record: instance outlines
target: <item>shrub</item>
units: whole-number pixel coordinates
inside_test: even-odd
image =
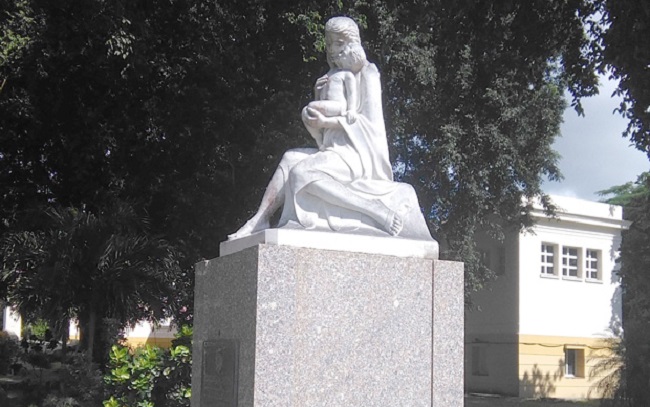
[[[62,366],[59,372],[59,385],[61,400],[68,402],[73,399],[79,406],[86,407],[95,407],[100,405],[104,395],[104,384],[100,370],[93,364],[89,364],[85,354],[72,354]]]
[[[61,397],[54,395],[48,395],[45,399],[43,403],[43,407],[79,407],[81,406],[78,401],[73,398],[67,397]]]
[[[147,346],[140,348],[131,353],[127,347],[117,345],[113,346],[110,353],[109,373],[104,378],[108,388],[109,398],[103,402],[104,407],[185,407],[190,405],[191,389],[191,328],[182,327],[176,338],[172,343],[172,347],[168,350],[153,346]]]
[[[6,375],[9,371],[11,366],[14,362],[20,351],[20,345],[17,336],[8,333],[4,331],[0,331],[0,375]]]
[[[49,330],[49,326],[47,322],[41,319],[38,319],[33,322],[28,324],[24,327],[22,332],[23,336],[33,340],[44,341],[46,340],[46,334]]]

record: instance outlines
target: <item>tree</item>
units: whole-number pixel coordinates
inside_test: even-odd
[[[650,71],[647,67],[650,63],[650,44],[646,40],[650,35],[650,7],[646,1],[640,0],[602,0],[604,23],[607,28],[602,29],[599,36],[603,63],[602,70],[609,70],[612,78],[620,81],[616,93],[623,98],[618,111],[630,121],[624,135],[630,138],[636,148],[646,153],[650,160]]]
[[[174,282],[179,274],[178,255],[166,241],[148,234],[146,218],[139,217],[128,204],[114,204],[112,210],[97,214],[73,208],[47,208],[45,217],[38,220],[39,227],[5,234],[0,247],[2,258],[2,279],[9,288],[8,300],[24,315],[44,317],[54,326],[64,328],[58,331],[65,341],[69,321],[74,318],[79,319],[83,346],[97,360],[101,360],[105,349],[94,352],[104,317],[119,320],[122,325],[131,324],[143,319],[158,320],[171,314]]]
[[[292,123],[278,120],[299,107],[292,93],[278,87],[298,83],[289,75],[270,75],[266,65],[288,60],[302,65],[302,56],[269,45],[275,38],[258,33],[260,21],[255,3],[177,2],[158,8],[146,1],[132,2],[74,1],[58,5],[43,1],[17,1],[2,1],[3,17],[3,57],[0,67],[0,182],[3,187],[0,212],[1,228],[30,229],[17,214],[23,210],[55,206],[81,208],[92,214],[106,211],[105,201],[126,200],[149,216],[151,233],[162,235],[181,252],[184,273],[177,298],[191,310],[194,262],[217,256],[218,242],[245,217],[240,202],[260,189],[265,180],[260,176],[291,135]],[[288,22],[273,24],[279,18],[271,17],[267,29],[285,33],[287,39],[297,38]],[[288,135],[278,135],[280,126]],[[296,129],[300,118],[292,119]],[[303,90],[312,87],[305,82]]]
[[[636,182],[613,187],[598,193],[604,196],[613,195],[605,202],[624,205],[624,217],[632,222],[630,229],[623,232],[620,253],[621,265],[620,274],[623,293],[623,331],[622,344],[619,348],[623,364],[618,385],[613,393],[617,405],[628,406],[647,405],[650,401],[650,390],[648,386],[648,377],[650,377],[650,350],[647,337],[650,327],[650,277],[647,272],[650,268],[650,173],[646,172],[639,176]]]
[[[260,130],[249,126],[267,103],[290,107],[269,81],[264,86],[252,87],[262,76],[261,58],[250,51],[258,20],[245,17],[253,13],[253,3],[224,4],[181,2],[155,8],[147,1],[133,2],[73,1],[60,6],[40,1],[7,2],[6,8],[16,21],[8,22],[25,45],[2,65],[1,77],[4,83],[0,108],[2,184],[8,186],[2,207],[7,218],[18,208],[55,202],[60,205],[96,209],[110,196],[116,195],[146,208],[152,219],[152,228],[187,244],[186,250],[215,257],[218,238],[237,223],[230,212],[239,209],[238,197],[248,192],[245,187],[234,188],[233,178],[263,171],[258,160],[240,158],[255,147],[250,141]],[[267,113],[263,135],[273,134],[274,116]],[[258,144],[271,145],[273,140],[264,139]],[[225,216],[213,216],[217,208]]]
[[[631,181],[621,185],[614,186],[596,193],[604,198],[604,202],[615,205],[623,206],[625,211],[625,218],[629,220],[634,219],[639,217],[639,211],[643,211],[639,203],[649,194],[648,182],[650,179],[650,173],[644,172],[638,176],[636,181]]]
[[[650,177],[647,172],[640,175],[636,182],[613,187],[601,192],[604,196],[614,195],[606,201],[624,206],[624,216],[633,222],[629,230],[624,232],[621,248],[621,274],[624,297],[624,332],[622,350],[624,369],[616,394],[619,405],[647,405],[650,401],[650,395],[647,378],[650,374],[650,351],[647,345],[647,333],[650,326],[650,297],[647,293],[650,286],[647,271],[650,266],[650,217]],[[618,110],[630,122],[623,135],[629,138],[637,149],[646,153],[650,159],[650,61],[650,46],[645,39],[650,35],[650,6],[645,1],[625,0],[603,0],[598,2],[603,11],[604,25],[596,37],[599,41],[593,45],[602,63],[601,70],[610,72],[613,79],[620,80],[615,93],[623,98]]]

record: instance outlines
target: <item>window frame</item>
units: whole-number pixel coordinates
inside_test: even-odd
[[[474,344],[471,348],[471,375],[478,377],[485,377],[489,376],[489,372],[487,360],[487,347],[484,345],[480,345]]]
[[[561,269],[562,273],[561,275],[563,279],[576,280],[582,280],[582,260],[581,262],[582,254],[582,250],[580,247],[570,246],[564,246],[564,244],[561,248]],[[575,251],[575,255],[567,252],[572,250]],[[575,270],[575,275],[571,275],[571,271]],[[571,264],[572,260],[575,260],[575,265]]]
[[[541,242],[540,253],[540,275],[543,277],[558,277],[558,245],[553,243],[545,242]],[[551,252],[547,251],[550,247]],[[551,272],[547,271],[551,268]]]
[[[574,378],[585,378],[585,349],[580,347],[572,346],[565,346],[564,353],[564,377],[573,379]],[[572,355],[571,357],[568,355]]]
[[[480,248],[478,248],[479,260],[482,265],[487,268],[491,270],[492,270],[492,254],[490,249]]]
[[[593,281],[602,281],[602,273],[601,269],[602,261],[602,251],[597,249],[587,248],[585,250],[584,272],[586,280]],[[590,254],[595,254],[595,257],[591,257]],[[593,262],[595,262],[595,267],[593,267]],[[595,277],[592,277],[593,273],[595,273]]]

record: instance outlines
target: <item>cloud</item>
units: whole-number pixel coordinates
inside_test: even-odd
[[[543,187],[546,193],[571,196],[589,200],[597,200],[601,199],[595,192],[632,181],[642,172],[650,170],[650,162],[645,154],[631,146],[629,141],[621,136],[628,122],[618,114],[613,112],[620,102],[620,98],[612,97],[617,83],[601,76],[600,95],[582,100],[586,117],[581,117],[570,107],[564,113],[564,122],[561,129],[562,136],[557,139],[552,147],[562,155],[558,165],[565,178],[562,182],[546,182]]]

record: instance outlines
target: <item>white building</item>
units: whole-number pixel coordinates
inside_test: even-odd
[[[537,204],[533,213],[538,223],[528,232],[510,234],[502,244],[486,239],[479,240],[479,245],[491,267],[501,274],[489,287],[471,296],[477,308],[466,313],[465,336],[465,371],[467,391],[496,393],[527,397],[591,398],[600,396],[595,387],[598,377],[593,377],[593,366],[608,353],[604,338],[612,338],[621,328],[621,295],[615,262],[620,244],[621,232],[629,226],[629,222],[622,220],[622,207],[571,198],[552,196],[553,201],[559,208],[555,218],[548,218]]]
[[[21,333],[21,329],[22,323],[20,315],[12,310],[10,307],[6,307],[0,300],[0,308],[2,311],[2,325],[0,325],[0,330],[20,337]]]

